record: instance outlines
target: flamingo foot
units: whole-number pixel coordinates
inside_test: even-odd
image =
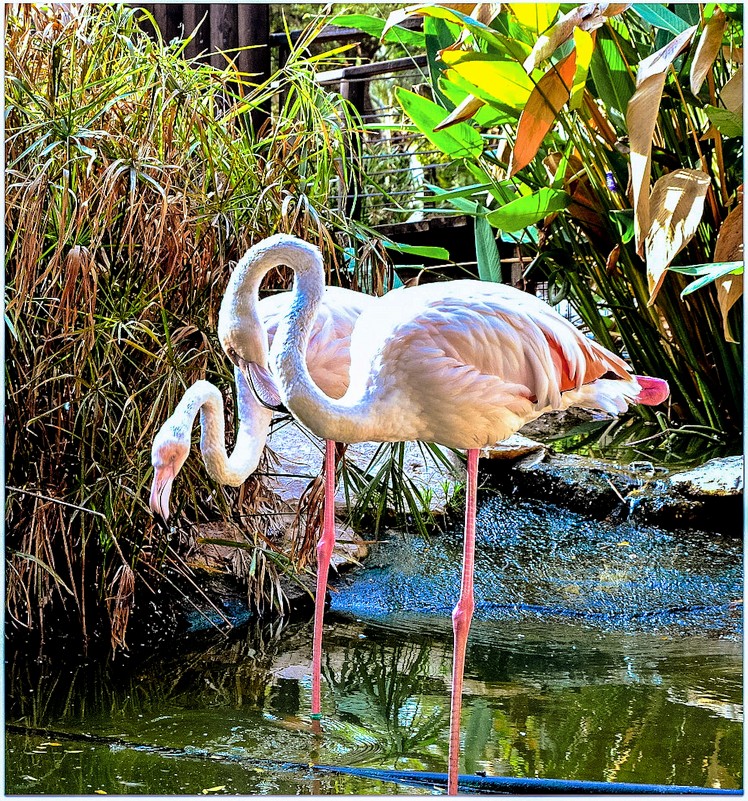
[[[461,591],[460,597],[452,615],[454,638],[449,752],[448,771],[448,795],[457,795],[460,748],[460,720],[461,716],[463,681],[466,646],[474,608],[473,574],[474,570],[476,501],[477,495],[477,463],[480,450],[472,449],[468,451],[467,471],[468,475],[465,520],[464,546]]]
[[[315,602],[312,672],[312,728],[315,733],[320,732],[321,702],[321,668],[323,623],[329,567],[335,541],[334,499],[335,491],[335,442],[326,439],[325,446],[325,486],[323,531],[317,546],[318,563]]]

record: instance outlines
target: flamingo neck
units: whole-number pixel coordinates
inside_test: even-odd
[[[180,403],[184,405],[182,413],[190,429],[199,410],[200,415],[201,431],[200,449],[208,474],[216,481],[224,485],[239,486],[256,470],[264,448],[272,413],[263,407],[255,400],[244,379],[237,371],[235,376],[238,394],[237,405],[239,421],[239,427],[233,451],[228,455],[225,442],[224,404],[220,391],[207,381],[199,381],[189,389]]]
[[[276,246],[275,256],[294,270],[294,282],[289,310],[279,324],[270,353],[270,361],[278,381],[285,405],[297,418],[317,435],[331,441],[356,442],[372,439],[366,428],[366,414],[362,414],[359,399],[350,397],[348,392],[341,400],[334,400],[322,392],[311,377],[306,360],[307,349],[319,306],[324,295],[325,279],[322,259],[319,249],[305,242],[285,236],[282,247]]]

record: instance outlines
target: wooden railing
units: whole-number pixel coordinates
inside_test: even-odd
[[[437,151],[417,133],[405,129],[396,135],[379,136],[370,130],[364,131],[362,143],[367,175],[366,189],[362,184],[348,186],[345,206],[348,213],[372,224],[385,236],[410,244],[443,246],[449,251],[454,262],[465,271],[475,274],[475,250],[472,217],[456,214],[433,215],[426,208],[434,202],[420,196],[422,181],[414,181],[408,186],[407,174],[416,172],[430,182],[436,182],[437,171],[443,164]],[[234,60],[239,70],[256,75],[259,82],[271,75],[271,65],[283,65],[303,32],[271,33],[269,5],[265,3],[219,4],[162,4],[143,5],[153,16],[165,41],[188,36],[200,26],[184,53],[189,58],[203,57],[218,68],[225,67],[227,54]],[[356,108],[364,122],[399,122],[400,108],[373,103],[370,92],[373,82],[397,75],[407,83],[421,76],[426,83],[427,56],[418,56],[346,66],[318,74],[317,81],[334,88]],[[327,26],[315,38],[315,42],[349,43],[370,38],[359,30]],[[520,283],[525,264],[515,248],[514,256],[502,259],[511,283]],[[271,111],[267,108],[253,111],[252,121],[258,127]],[[420,263],[424,259],[401,256],[398,261]],[[394,207],[400,207],[404,219],[398,223]],[[420,19],[406,22],[409,27],[418,27]],[[384,191],[375,191],[374,186],[384,187]]]

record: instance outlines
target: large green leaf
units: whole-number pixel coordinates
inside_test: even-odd
[[[710,105],[706,105],[704,109],[709,119],[719,132],[728,137],[742,137],[743,131],[743,119],[742,114],[737,114],[726,109]]]
[[[417,246],[398,243],[388,239],[381,239],[384,246],[391,250],[401,253],[447,261],[450,257],[449,253],[445,248],[434,246]]]
[[[477,124],[483,128],[488,128],[504,124],[512,124],[516,122],[517,116],[516,112],[509,113],[501,109],[497,109],[493,105],[487,104],[475,113],[472,118]],[[451,81],[442,76],[439,80],[438,86],[442,94],[446,96],[449,100],[456,107],[460,105],[470,93]]]
[[[444,108],[421,96],[397,86],[396,93],[397,97],[403,109],[425,137],[436,147],[451,158],[477,158],[483,151],[483,141],[480,135],[473,127],[466,123],[458,123],[442,131],[434,132],[434,127],[444,120],[447,114]]]
[[[442,75],[442,70],[438,63],[440,51],[454,43],[459,35],[459,28],[443,20],[430,17],[424,17],[424,31],[430,82],[436,97],[450,112],[458,103],[453,104],[451,99],[442,91],[440,79]]]
[[[358,29],[380,40],[385,24],[385,19],[367,14],[343,14],[335,17],[330,23],[331,25]],[[403,45],[423,48],[425,41],[424,33],[398,26],[394,26],[388,30],[384,37],[385,42],[398,42]]]
[[[442,61],[450,68],[446,77],[451,80],[454,73],[475,88],[474,94],[479,97],[500,107],[522,111],[535,85],[519,62],[500,60],[489,54],[460,51],[446,51],[441,54]],[[534,78],[539,80],[540,73]]]
[[[663,4],[653,3],[642,3],[640,4],[633,4],[631,8],[635,12],[645,21],[657,28],[668,31],[674,34],[678,34],[687,29],[690,25],[679,16],[668,10]]]
[[[487,221],[493,226],[501,229],[506,232],[515,232],[534,224],[541,220],[550,213],[562,210],[568,206],[571,200],[567,192],[547,188],[543,188],[536,192],[517,199],[489,213],[486,217]]]
[[[625,115],[628,103],[635,90],[635,83],[618,48],[608,32],[603,29],[598,32],[597,45],[593,51],[590,67],[590,71],[595,84],[596,92],[607,108],[612,122],[620,133],[626,132]]]
[[[474,221],[474,231],[478,272],[481,280],[499,283],[502,281],[500,256],[494,232],[491,226],[484,216],[477,216]]]

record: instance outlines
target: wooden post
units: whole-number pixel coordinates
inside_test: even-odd
[[[340,87],[340,95],[352,104],[359,114],[363,115],[368,84],[366,78],[349,76],[348,71],[344,67]],[[352,186],[347,188],[347,194],[345,206],[346,215],[352,219],[360,219],[362,210],[362,204],[359,196],[361,188],[360,182],[356,177],[358,172],[354,170],[354,177]],[[350,153],[353,158],[360,151],[362,144],[361,134],[357,131],[349,131],[350,143]]]
[[[201,53],[207,53],[210,49],[210,4],[183,4],[183,29],[185,37],[189,36],[203,20],[195,37],[185,50],[185,56],[190,59],[195,58]]]
[[[210,38],[212,55],[210,61],[212,65],[218,69],[224,69],[227,63],[226,57],[217,51],[233,51],[238,45],[238,7],[234,4],[210,4]],[[227,52],[228,58],[236,59],[236,52]]]
[[[238,55],[237,64],[242,72],[250,73],[250,82],[260,84],[269,79],[271,72],[271,56],[269,43],[270,33],[270,7],[268,3],[242,3],[237,6],[238,10],[238,44],[242,47],[252,47],[243,51]],[[270,101],[250,111],[251,126],[255,132],[268,119],[271,113]]]

